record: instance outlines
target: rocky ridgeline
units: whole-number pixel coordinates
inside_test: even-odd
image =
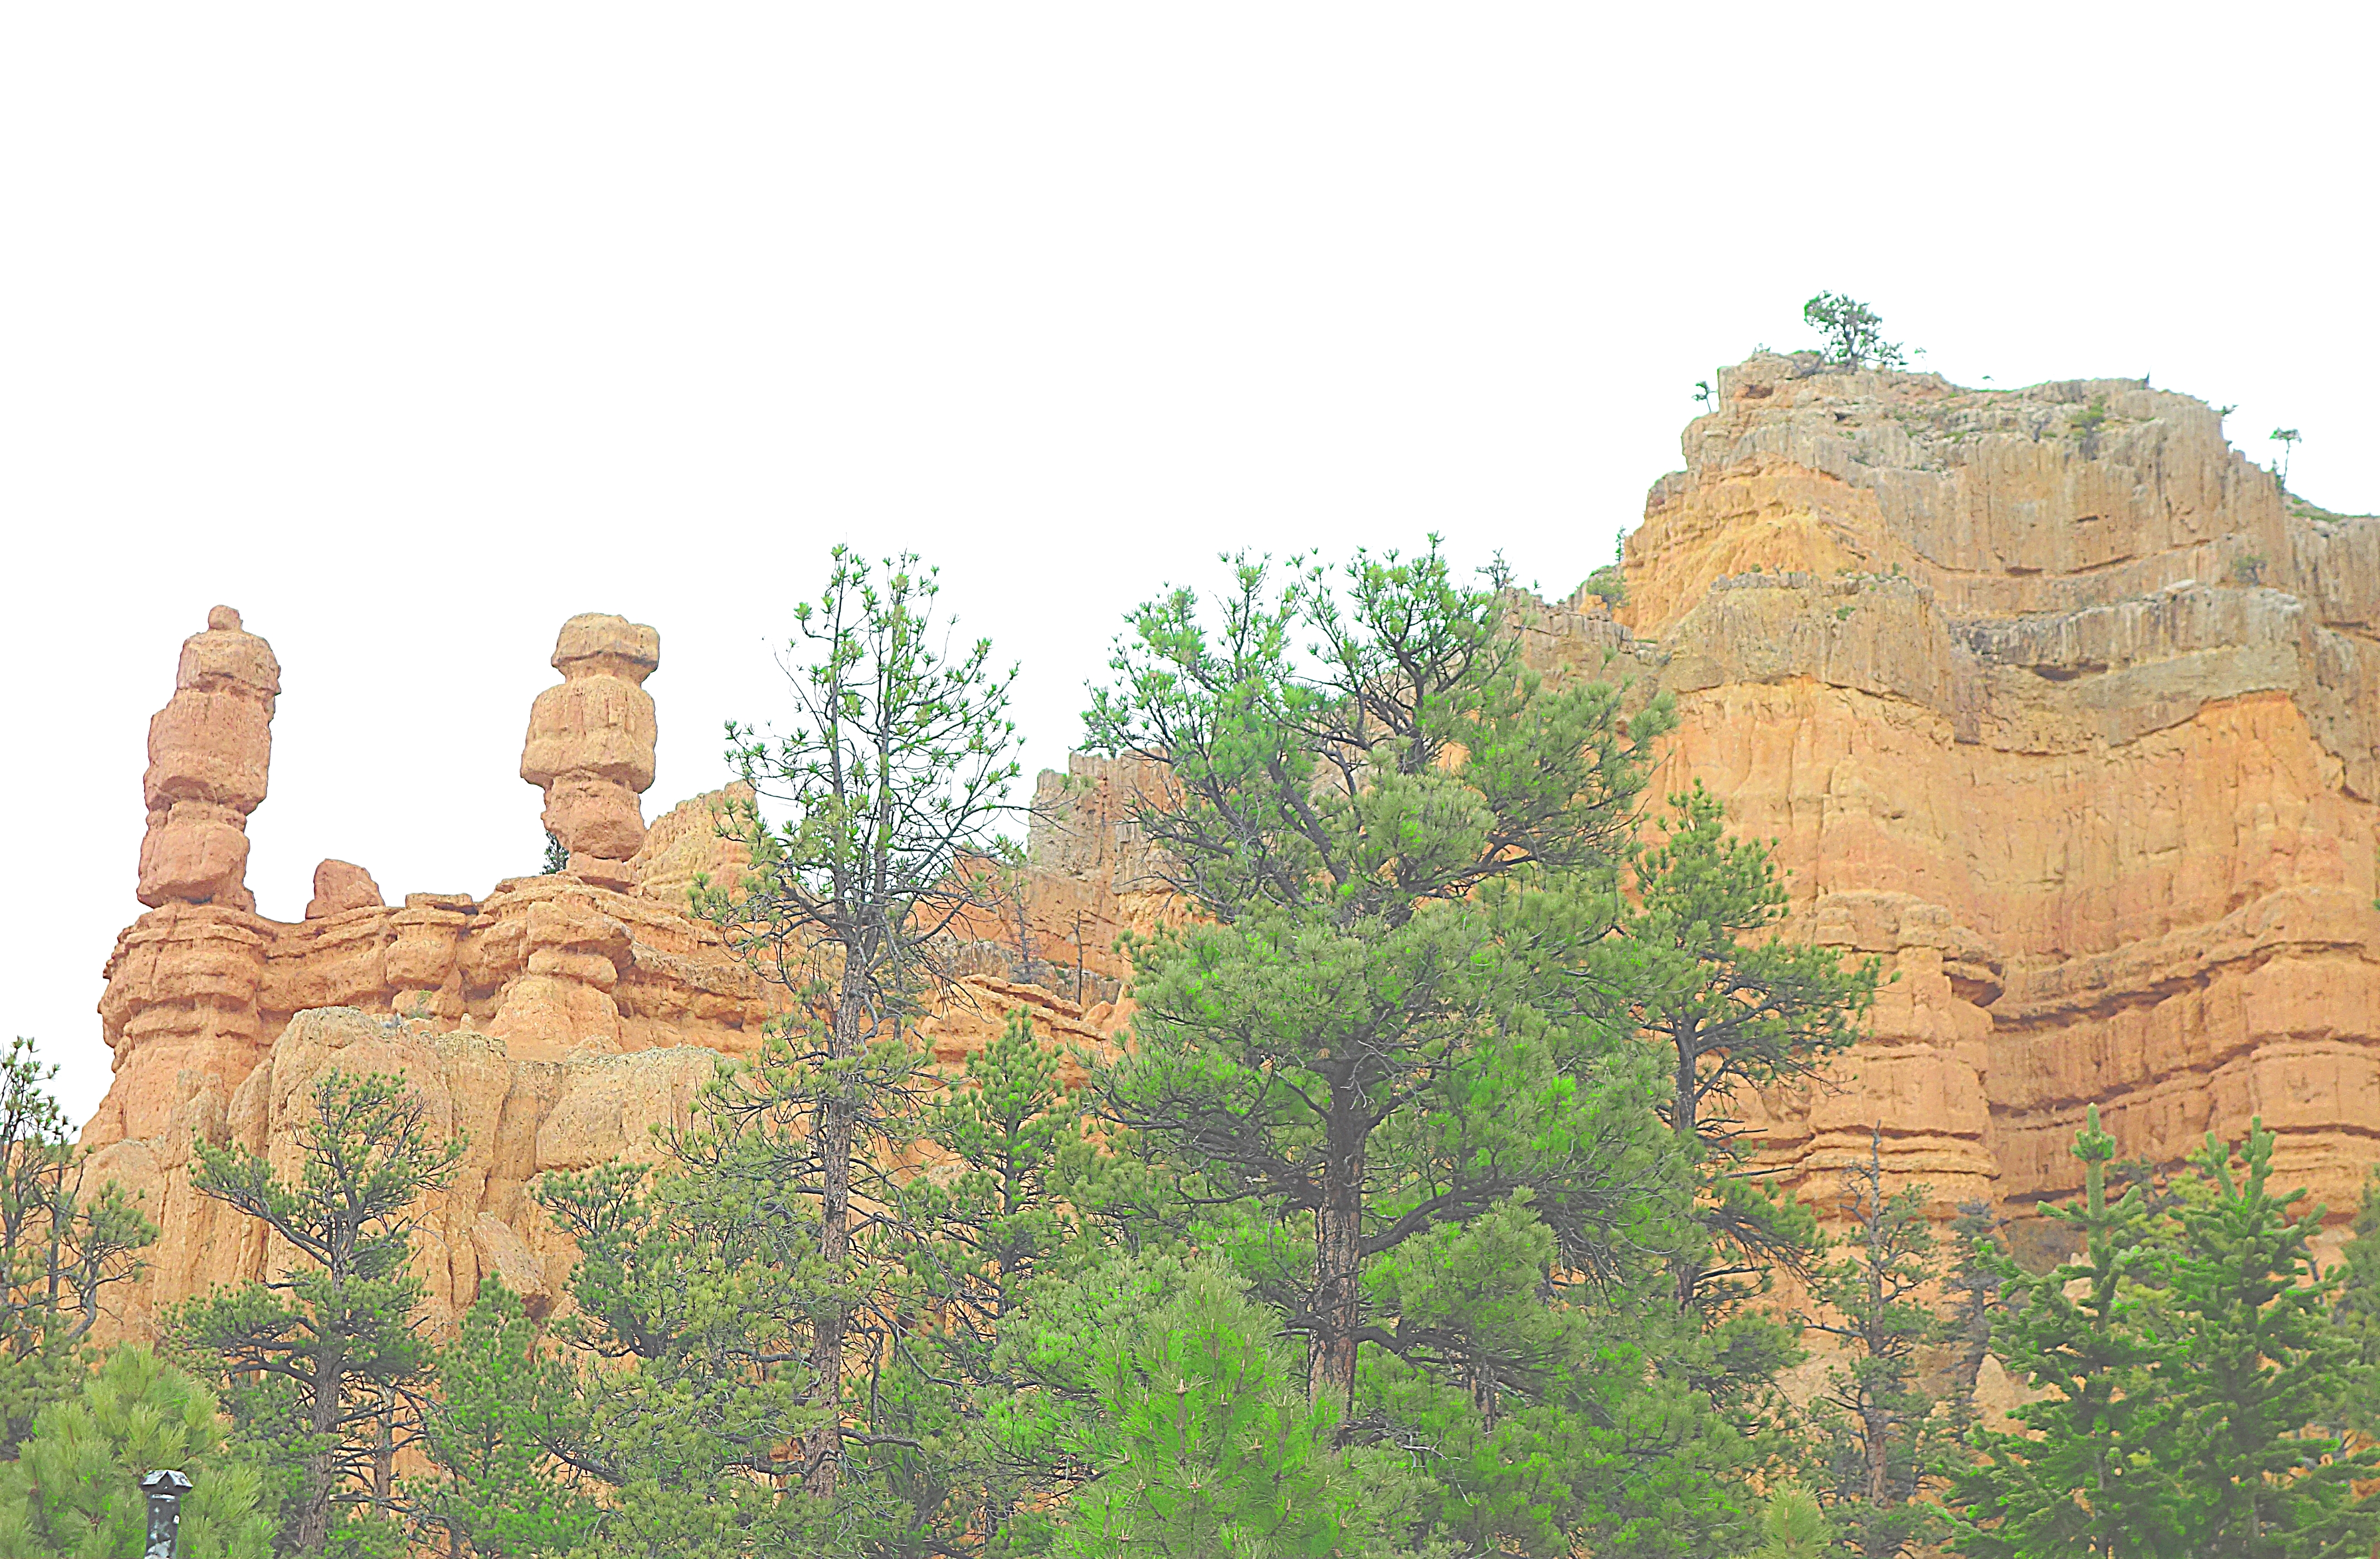
[[[2380,1144],[2380,919],[2374,908],[2380,522],[2314,512],[2228,447],[2207,405],[2128,380],[1979,393],[1923,374],[1828,371],[1815,358],[1762,355],[1721,374],[1718,408],[1685,432],[1686,469],[1658,482],[1625,553],[1628,603],[1519,601],[1532,664],[1674,693],[1681,715],[1658,785],[1707,784],[1793,871],[1794,933],[1885,960],[1872,1034],[1837,1066],[1831,1085],[1742,1102],[1772,1166],[1814,1198],[1878,1135],[1889,1170],[1933,1185],[1940,1208],[1984,1199],[2010,1212],[2074,1188],[2071,1132],[2096,1101],[2127,1154],[2177,1160],[2209,1129],[2238,1136],[2253,1114],[2282,1133],[2281,1168],[2345,1215]],[[645,825],[638,798],[652,781],[659,635],[613,616],[578,616],[564,627],[520,763],[570,858],[568,871],[387,905],[361,867],[325,860],[303,923],[261,919],[244,887],[245,818],[263,798],[278,669],[268,646],[221,607],[185,648],[172,701],[152,725],[139,920],[118,939],[101,1010],[116,1080],[85,1133],[100,1173],[140,1189],[165,1233],[126,1321],[138,1331],[159,1305],[281,1264],[249,1223],[192,1195],[186,1175],[194,1135],[292,1159],[294,1108],[323,1069],[404,1070],[470,1148],[455,1185],[431,1206],[422,1255],[439,1307],[466,1303],[489,1271],[547,1307],[567,1260],[525,1194],[538,1174],[651,1152],[650,1127],[683,1120],[716,1054],[748,1054],[778,1006],[771,987],[686,907],[695,876],[739,869],[703,796]],[[1026,1004],[1058,1039],[1101,1043],[1128,1015],[1114,937],[1171,913],[1161,871],[1127,813],[1161,773],[1080,756],[1038,788],[1022,917],[967,927],[969,980],[927,1030],[951,1065]]]

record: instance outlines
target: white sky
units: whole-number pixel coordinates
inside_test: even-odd
[[[523,726],[562,618],[603,609],[659,627],[662,769],[647,813],[720,781],[720,722],[773,713],[770,651],[837,539],[939,560],[963,622],[1019,661],[1027,768],[1061,762],[1121,612],[1170,579],[1209,580],[1220,549],[1410,545],[1436,528],[1472,563],[1496,551],[1555,593],[1604,560],[1676,453],[1694,381],[1756,345],[1808,345],[1798,306],[1823,287],[1869,299],[1928,365],[1970,383],[2138,373],[2240,408],[2229,427],[2258,459],[2274,425],[2301,428],[2293,487],[2338,510],[2378,509],[2372,6],[12,6],[0,13],[0,499],[13,662],[0,706],[11,882],[0,898],[1,1029],[39,1035],[79,1117],[107,1080],[93,1005],[115,932],[132,918],[146,721],[170,692],[176,644],[228,602],[285,664],[269,798],[251,822],[250,884],[266,914],[297,919],[324,855],[363,862],[387,892],[485,889],[540,862],[538,795],[514,776]]]

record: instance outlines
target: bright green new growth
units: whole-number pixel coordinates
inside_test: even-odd
[[[190,1474],[196,1488],[183,1501],[177,1551],[182,1559],[264,1559],[272,1551],[275,1521],[261,1507],[265,1485],[258,1468],[228,1453],[214,1398],[201,1383],[143,1349],[122,1346],[83,1381],[79,1395],[44,1408],[17,1460],[0,1468],[0,1559],[119,1559],[142,1553],[146,1533],[146,1500],[139,1482],[152,1468],[176,1468]]]
[[[1760,1545],[1753,1551],[1752,1559],[1824,1559],[1840,1552],[1837,1536],[1815,1496],[1800,1485],[1786,1484],[1770,1493],[1762,1510]]]

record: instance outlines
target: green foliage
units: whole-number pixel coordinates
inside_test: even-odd
[[[1902,362],[1902,347],[1883,339],[1880,317],[1869,307],[1844,295],[1823,291],[1804,303],[1803,322],[1825,335],[1828,359],[1856,368],[1871,362],[1881,368],[1898,368]]]
[[[1212,919],[1136,946],[1139,1049],[1103,1079],[1103,1108],[1114,1124],[1157,1141],[1215,1195],[1261,1206],[1283,1236],[1306,1245],[1311,1278],[1266,1285],[1310,1346],[1312,1371],[1345,1397],[1365,1340],[1452,1363],[1453,1335],[1402,1330],[1366,1302],[1366,1264],[1438,1224],[1464,1222],[1526,1188],[1576,1269],[1608,1268],[1614,1224],[1660,1217],[1661,1151],[1638,1128],[1639,1070],[1579,1026],[1564,956],[1611,923],[1610,881],[1641,775],[1641,742],[1667,718],[1665,705],[1632,725],[1606,686],[1549,689],[1524,667],[1496,592],[1460,587],[1436,550],[1416,558],[1358,556],[1338,589],[1318,569],[1276,583],[1264,564],[1243,563],[1213,624],[1186,590],[1141,609],[1087,719],[1099,746],[1170,761],[1172,792],[1140,810],[1140,826],[1175,862],[1175,883]],[[1308,662],[1290,648],[1300,630],[1316,636]]]
[[[2243,554],[2234,558],[2229,567],[2234,583],[2252,588],[2261,584],[2267,561],[2262,554]]]
[[[1579,594],[1597,596],[1614,609],[1625,604],[1628,598],[1627,583],[1624,566],[1626,536],[1622,534],[1615,539],[1613,561],[1593,570],[1580,588]]]
[[[81,1381],[78,1395],[44,1407],[17,1459],[0,1468],[0,1559],[129,1559],[146,1547],[146,1500],[139,1482],[151,1468],[168,1468],[187,1471],[196,1486],[183,1500],[176,1552],[185,1559],[263,1559],[271,1553],[275,1522],[261,1506],[265,1483],[257,1469],[228,1451],[214,1398],[201,1383],[143,1349],[123,1346]]]
[[[1056,1535],[1054,1552],[1068,1555],[1269,1553],[1325,1555],[1337,1552],[1365,1519],[1362,1471],[1376,1455],[1348,1458],[1331,1450],[1336,1414],[1329,1400],[1309,1400],[1291,1350],[1279,1340],[1281,1318],[1251,1297],[1244,1282],[1215,1263],[1156,1256],[1113,1264],[1061,1285],[1049,1295],[1038,1334],[1015,1353],[1034,1401],[1011,1425],[1042,1439],[1045,1455],[1081,1471],[1081,1480]]]
[[[805,1451],[805,1483],[820,1498],[832,1494],[845,1461],[844,1390],[852,1332],[898,1306],[883,1296],[895,1231],[870,1206],[898,1208],[884,1156],[913,1110],[917,1057],[906,1032],[926,995],[951,983],[953,931],[1002,907],[1003,879],[990,829],[1018,773],[1007,706],[1014,674],[993,669],[988,639],[953,652],[935,611],[939,578],[909,554],[885,561],[881,572],[840,545],[820,600],[798,604],[786,669],[795,706],[790,725],[771,734],[730,722],[728,758],[752,794],[728,807],[721,829],[746,850],[752,869],[739,883],[698,883],[695,902],[795,1004],[757,1066],[726,1082],[713,1102],[727,1151],[749,1160],[746,1170],[814,1207],[817,1252],[831,1280],[815,1293],[809,1363],[818,1412]]]
[[[580,1250],[570,1285],[577,1310],[555,1330],[573,1353],[573,1396],[537,1426],[544,1447],[587,1480],[602,1509],[587,1554],[759,1553],[808,1543],[803,1552],[837,1553],[820,1523],[820,1503],[802,1492],[808,1448],[827,1409],[819,1404],[809,1360],[815,1313],[833,1285],[806,1210],[782,1195],[764,1163],[715,1139],[680,1143],[689,1155],[657,1177],[643,1166],[610,1165],[540,1180],[537,1193],[547,1212]]]
[[[2039,1396],[2015,1410],[2020,1431],[1974,1430],[1970,1441],[1976,1460],[1953,1475],[1961,1552],[1991,1559],[2047,1559],[2051,1556],[2180,1553],[2187,1523],[2171,1468],[2157,1453],[2171,1430],[2174,1408],[2144,1385],[2161,1346],[2137,1281],[2153,1257],[2151,1223],[2143,1189],[2135,1184],[2117,1201],[2107,1198],[2107,1167],[2116,1150],[2093,1106],[2072,1150],[2085,1175],[2083,1201],[2043,1209],[2075,1233],[2080,1254],[2040,1273],[2028,1273],[2001,1252],[1984,1256],[2001,1276],[2007,1305],[1996,1330],[1994,1349],[2011,1373]]]
[[[2093,1110],[2074,1150],[2086,1173],[2082,1204],[2047,1210],[2083,1236],[2082,1255],[2038,1275],[1995,1257],[2011,1303],[1993,1346],[2022,1381],[2046,1395],[2016,1410],[2025,1432],[1972,1431],[1976,1462],[1954,1475],[1961,1552],[1997,1556],[2224,1553],[2272,1558],[2365,1553],[2380,1529],[2380,1509],[2353,1488],[2380,1475],[2380,1451],[2350,1449],[2327,1425],[2371,1391],[2358,1327],[2334,1323],[2334,1307],[2361,1303],[2338,1273],[2318,1273],[2308,1246],[2321,1214],[2268,1188],[2274,1138],[2256,1124],[2237,1150],[2210,1139],[2163,1211],[2137,1183],[2113,1202],[2105,1188],[2114,1145]]]
[[[1879,966],[1872,956],[1847,966],[1837,949],[1784,941],[1776,929],[1789,912],[1783,881],[1767,845],[1727,834],[1723,803],[1697,784],[1670,798],[1660,842],[1633,864],[1637,903],[1624,920],[1625,935],[1600,943],[1589,953],[1588,981],[1664,1051],[1669,1081],[1659,1110],[1698,1171],[1700,1213],[1710,1248],[1682,1253],[1676,1271],[1679,1297],[1717,1320],[1761,1286],[1762,1274],[1773,1263],[1799,1269],[1815,1248],[1815,1227],[1807,1212],[1788,1199],[1767,1195],[1742,1177],[1737,1123],[1729,1112],[1740,1092],[1814,1077],[1856,1038],[1873,1001]]]
[[[2268,436],[2274,442],[2281,445],[2282,454],[2277,472],[2277,480],[2282,487],[2286,488],[2289,469],[2295,444],[2301,441],[2302,435],[2299,430],[2276,428]]]
[[[1836,1535],[1817,1500],[1807,1489],[1788,1483],[1772,1492],[1765,1503],[1761,1518],[1761,1543],[1752,1553],[1752,1559],[1823,1559],[1838,1551]]]
[[[73,1394],[81,1375],[79,1346],[100,1316],[103,1291],[140,1272],[139,1251],[155,1239],[156,1229],[113,1181],[88,1196],[84,1187],[85,1154],[74,1146],[72,1127],[48,1088],[56,1069],[41,1066],[33,1041],[18,1036],[0,1059],[0,1455],[21,1441],[42,1407]]]
[[[2192,1162],[2202,1179],[2173,1214],[2162,1298],[2176,1341],[2155,1359],[2155,1377],[2175,1409],[2168,1451],[2190,1474],[2192,1538],[2203,1551],[2275,1559],[2314,1553],[2364,1553],[2380,1532],[2380,1507],[2354,1496],[2353,1482],[2380,1477],[2380,1450],[2349,1451],[2325,1425],[2357,1363],[2357,1340],[2332,1324],[2330,1311],[2340,1296],[2341,1277],[2319,1273],[2310,1248],[2323,1217],[2300,1190],[2278,1196],[2268,1187],[2275,1138],[2256,1122],[2238,1148],[2209,1139]]]
[[[302,1263],[266,1282],[217,1290],[182,1308],[170,1322],[185,1346],[237,1384],[233,1402],[246,1435],[300,1467],[288,1541],[298,1553],[315,1553],[329,1543],[340,1507],[369,1502],[384,1507],[393,1494],[395,1456],[417,1436],[433,1358],[417,1325],[424,1285],[410,1270],[410,1240],[421,1195],[447,1184],[465,1146],[459,1139],[433,1144],[423,1101],[393,1076],[351,1077],[334,1069],[310,1087],[296,1138],[302,1167],[292,1183],[258,1154],[197,1140],[193,1188],[261,1221],[294,1250]]]
[[[1941,1278],[1925,1186],[1886,1191],[1877,1137],[1867,1162],[1846,1170],[1838,1210],[1850,1227],[1837,1247],[1843,1254],[1815,1272],[1812,1288],[1822,1308],[1812,1327],[1839,1340],[1842,1361],[1830,1369],[1817,1419],[1828,1447],[1828,1501],[1846,1546],[1865,1559],[1896,1559],[1936,1530],[1935,1507],[1919,1500],[1943,1420],[1937,1418],[1938,1401],[1922,1376],[1920,1352],[1949,1338],[1951,1325],[1934,1311],[1927,1293]]]
[[[406,1483],[405,1502],[423,1529],[442,1534],[451,1553],[499,1559],[568,1551],[590,1530],[596,1511],[577,1487],[578,1472],[552,1454],[552,1446],[572,1444],[579,1424],[576,1381],[511,1291],[493,1276],[483,1279],[478,1297],[438,1358],[438,1394],[424,1419],[422,1449],[436,1473]]]
[[[545,843],[542,870],[542,874],[553,875],[568,871],[570,852],[552,831],[548,830],[545,834]]]
[[[2071,414],[2069,420],[2070,431],[2079,438],[2082,454],[2086,457],[2096,456],[2098,446],[2098,437],[2109,416],[2104,397],[2095,397],[2086,408]]]

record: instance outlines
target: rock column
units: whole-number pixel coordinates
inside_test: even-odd
[[[244,821],[266,795],[271,740],[270,726],[279,688],[277,662],[265,639],[243,631],[238,612],[220,604],[209,612],[207,630],[184,641],[175,693],[151,723],[144,788],[149,818],[139,860],[139,899],[152,908],[170,903],[215,904],[246,910],[254,907],[243,880],[249,850]]]
[[[636,875],[629,862],[647,836],[638,797],[653,783],[657,723],[654,701],[640,685],[659,665],[659,636],[655,629],[611,615],[585,614],[565,623],[551,663],[565,680],[541,693],[533,705],[520,767],[522,779],[545,790],[544,826],[568,849],[570,872],[591,884],[619,889],[633,887]]]

